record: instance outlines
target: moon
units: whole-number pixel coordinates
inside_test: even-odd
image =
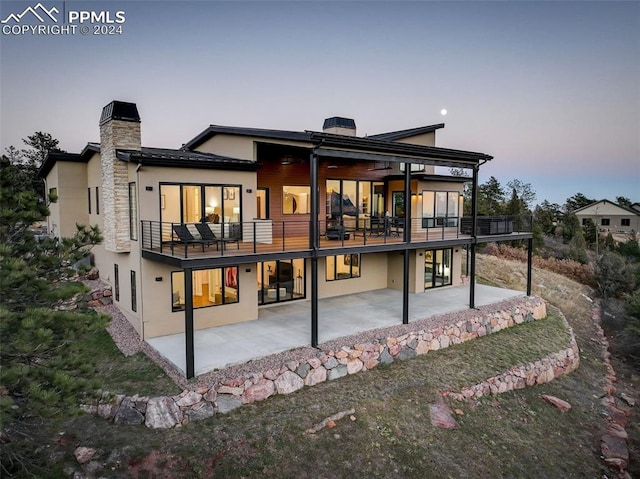
[[[447,110],[443,108],[440,112],[442,116],[445,116],[447,114]]]

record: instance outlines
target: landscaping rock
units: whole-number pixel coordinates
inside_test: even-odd
[[[279,376],[274,382],[276,390],[278,394],[287,394],[291,393],[300,389],[304,386],[304,382],[302,378],[298,375],[291,371],[287,371]]]
[[[239,407],[243,404],[241,397],[233,395],[227,394],[220,394],[217,396],[216,405],[219,413],[225,414]]]
[[[89,462],[94,456],[96,454],[97,450],[93,448],[83,447],[77,447],[74,451],[74,456],[76,460],[79,464],[85,464]]]
[[[548,395],[542,395],[541,397],[546,401],[553,405],[562,411],[565,412],[569,411],[572,407],[571,404],[565,401],[554,396]]]
[[[458,424],[454,418],[451,411],[447,405],[443,401],[438,403],[429,405],[430,416],[432,425],[441,428],[448,429],[457,428]]]
[[[257,401],[261,401],[274,394],[275,390],[274,382],[265,379],[261,379],[258,383],[251,386],[246,389],[242,396],[242,401],[246,404],[251,403]]]
[[[346,376],[348,372],[347,366],[342,364],[341,364],[328,371],[328,379],[331,380],[337,379]]]
[[[380,355],[379,359],[380,363],[385,364],[385,365],[393,363],[393,358],[389,352],[388,348],[385,348]]]
[[[200,402],[192,407],[186,411],[186,416],[189,421],[196,421],[205,419],[214,416],[215,412],[213,405],[209,402]]]
[[[124,399],[114,418],[114,424],[133,425],[137,425],[145,423],[145,418],[143,414],[135,408],[135,403],[128,399]]]
[[[180,424],[183,418],[180,410],[173,399],[169,397],[158,397],[156,398],[151,398],[148,403],[146,412],[145,425],[150,428],[157,429],[168,429]]]
[[[323,367],[319,367],[319,368],[311,370],[304,380],[305,385],[310,386],[323,382],[327,380],[327,370]]]

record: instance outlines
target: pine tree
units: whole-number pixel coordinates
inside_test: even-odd
[[[67,282],[74,274],[73,263],[86,254],[91,246],[101,241],[100,233],[97,227],[78,226],[78,232],[74,237],[59,241],[49,240],[38,242],[31,231],[31,225],[48,214],[48,208],[23,178],[28,175],[28,166],[13,163],[4,155],[0,161],[0,310],[0,336],[3,343],[0,354],[0,475],[44,475],[37,467],[39,463],[36,451],[45,434],[51,433],[46,426],[48,419],[61,413],[68,413],[77,407],[77,393],[93,388],[93,383],[80,373],[86,365],[77,364],[73,352],[79,339],[104,326],[104,320],[94,313],[62,311],[56,306],[71,296],[84,292],[84,287],[79,283]]]

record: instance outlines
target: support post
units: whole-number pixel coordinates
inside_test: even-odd
[[[411,242],[411,211],[412,207],[411,186],[411,163],[404,163],[405,167],[404,184],[405,208],[405,213],[403,233],[403,241],[407,243]]]
[[[191,268],[187,268],[184,270],[185,292],[185,343],[186,365],[186,378],[189,379],[193,378],[195,374],[194,339],[194,328],[193,305],[193,277]]]
[[[528,239],[527,258],[527,288],[526,292],[527,296],[531,296],[532,288],[532,272],[533,250],[533,238]]]
[[[319,201],[318,172],[318,155],[312,152],[310,156],[310,187],[311,191],[310,220],[309,228],[310,242],[309,246],[312,251],[311,264],[311,347],[317,347],[318,343],[318,258],[317,254],[319,247],[319,232],[318,223]]]
[[[409,285],[410,281],[409,266],[409,256],[410,252],[407,248],[403,252],[403,307],[402,324],[409,324]]]
[[[475,308],[476,263],[477,231],[477,207],[478,185],[478,173],[479,167],[475,165],[473,169],[472,186],[472,202],[471,206],[472,226],[471,230],[472,242],[470,246],[470,262],[469,285],[470,289],[469,306],[471,309]]]
[[[311,259],[311,347],[317,347],[318,343],[318,264],[318,258],[314,255]]]
[[[319,231],[318,224],[319,202],[318,173],[318,156],[314,153],[310,153],[310,194],[311,194],[309,235],[310,242],[309,247],[313,250],[317,250],[319,246]]]

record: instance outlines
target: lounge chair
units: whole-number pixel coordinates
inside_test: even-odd
[[[239,249],[239,239],[232,237],[218,237],[211,229],[206,223],[196,223],[195,225],[197,229],[200,234],[203,241],[205,240],[211,243],[215,243],[218,250],[218,244],[222,244],[223,248],[223,252],[226,244],[235,242],[237,246],[237,249]]]
[[[212,241],[204,239],[205,238],[199,239],[195,238],[192,233],[188,230],[187,226],[183,224],[174,224],[172,228],[175,233],[178,237],[180,242],[184,244],[185,248],[189,245],[202,245],[202,251],[204,252],[205,245],[209,245],[213,243]]]

